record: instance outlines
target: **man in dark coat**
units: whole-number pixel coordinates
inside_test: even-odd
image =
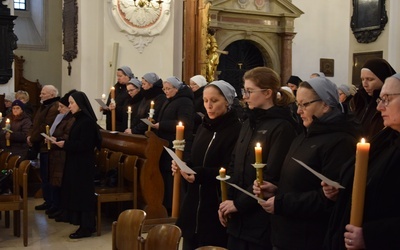
[[[51,207],[51,203],[52,204],[50,191],[48,175],[48,153],[47,144],[44,143],[44,138],[40,133],[46,133],[46,126],[50,127],[53,123],[58,113],[58,100],[60,99],[58,96],[58,90],[52,85],[45,85],[42,89],[40,94],[41,104],[34,117],[32,129],[28,132],[27,143],[31,148],[32,152],[40,153],[39,157],[40,163],[40,175],[42,182],[42,192],[44,200],[44,203],[35,207],[36,210],[45,210]]]

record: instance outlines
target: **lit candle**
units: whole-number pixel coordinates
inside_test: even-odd
[[[183,122],[179,122],[177,126],[176,127],[176,140],[183,140],[184,138],[184,127],[182,123]]]
[[[115,99],[115,88],[113,87],[111,87],[110,94],[111,98],[114,99]]]
[[[154,109],[154,103],[155,105],[154,101],[151,101],[150,105],[150,109]]]
[[[49,125],[46,125],[46,133],[49,137],[50,135],[50,129]],[[51,143],[48,139],[47,143],[47,147],[49,151],[51,148]]]
[[[365,138],[362,138],[360,143],[357,143],[355,167],[352,195],[350,222],[350,224],[360,227],[362,223],[364,208],[364,203],[366,183],[367,175],[369,154],[370,144],[365,142]]]
[[[115,108],[111,110],[111,130],[114,131],[116,130],[116,115]],[[111,97],[111,102],[115,104],[115,88],[113,87],[111,87],[110,95]]]
[[[2,119],[2,113],[0,111],[0,119]]]
[[[180,171],[176,171],[174,175],[173,189],[172,206],[172,211],[171,216],[174,218],[178,218],[179,214],[180,198],[180,184],[181,178]],[[184,139],[184,127],[182,123],[180,121],[176,127],[176,139],[180,145],[179,141],[183,141]],[[179,149],[175,149],[175,152],[177,156],[181,159],[183,158],[183,151]]]
[[[127,110],[128,115],[127,128],[130,129],[131,127],[131,112],[132,114],[131,108],[132,107],[128,106],[128,112]]]
[[[220,182],[221,190],[221,197],[222,201],[228,200],[227,199],[227,187],[225,181],[221,180],[226,178],[226,169],[222,167],[221,167],[219,171],[219,177],[221,178]]]
[[[257,143],[255,149],[255,163],[262,163],[262,148],[260,143]]]
[[[102,101],[105,102],[106,98],[106,96],[103,92],[102,97]]]
[[[6,127],[6,129],[10,130],[10,121],[7,117],[5,125]],[[10,141],[8,138],[6,141],[6,146],[10,146]],[[8,130],[7,132],[9,132]]]

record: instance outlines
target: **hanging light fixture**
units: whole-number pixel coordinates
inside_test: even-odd
[[[161,8],[160,7],[163,2],[163,0],[133,0],[135,8],[136,7],[145,8],[149,8],[151,7],[155,9]],[[158,4],[158,6],[155,5],[154,2]]]

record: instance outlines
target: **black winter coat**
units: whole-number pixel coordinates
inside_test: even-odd
[[[69,136],[67,140],[65,140],[64,148],[66,152],[66,160],[64,170],[62,190],[64,206],[68,211],[94,211],[95,207],[94,182],[95,165],[94,150],[96,146],[100,145],[99,138],[99,129],[97,123],[87,115],[82,112],[78,112],[74,114],[75,120],[70,130]]]
[[[114,86],[115,90],[115,101],[116,107],[115,111],[116,123],[116,131],[124,132],[127,127],[127,123],[126,122],[124,123],[125,114],[126,114],[125,106],[124,106],[127,100],[131,98],[127,92],[126,85],[127,84],[121,84],[117,82]],[[111,130],[111,124],[112,126],[111,117],[111,111],[107,110],[103,111],[103,114],[107,115],[106,116],[106,128],[107,130]],[[109,95],[106,105],[109,106],[111,102],[111,96]]]
[[[355,154],[356,142],[358,136],[359,124],[342,113],[329,122],[323,122],[314,117],[314,120],[306,132],[296,137],[292,144],[282,167],[281,178],[278,185],[278,191],[275,197],[274,206],[274,214],[271,218],[272,224],[272,242],[274,246],[280,249],[296,249],[313,250],[322,249],[324,237],[327,229],[330,212],[326,206],[326,199],[322,191],[321,180],[306,169],[293,160],[292,157],[305,163],[313,169],[334,181],[338,181],[340,170],[344,163]]]
[[[136,125],[130,129],[132,129],[132,133],[137,134],[143,134],[147,131],[148,127],[145,123],[143,123],[140,119],[149,117],[149,113],[151,101],[154,101],[154,110],[155,108],[153,119],[157,121],[162,107],[163,107],[164,103],[167,99],[163,90],[162,79],[159,79],[155,84],[154,82],[153,87],[147,90],[142,89],[139,94],[141,94],[143,97],[138,107],[137,114],[136,116],[132,118],[132,123]]]
[[[261,144],[263,161],[266,165],[263,169],[263,179],[274,183],[279,182],[281,166],[292,141],[296,136],[296,124],[291,116],[289,108],[275,106],[267,110],[259,109],[249,110],[248,118],[243,125],[235,148],[234,159],[228,172],[232,177],[231,181],[241,187],[252,193],[253,189],[253,183],[256,178],[256,169],[251,165],[255,163],[255,153],[254,148],[257,142]],[[235,189],[230,188],[228,199],[233,200],[235,206],[239,212],[231,214],[228,224],[228,234],[245,241],[251,242],[265,247],[265,249],[271,249],[270,236],[270,215],[263,210],[256,200]]]
[[[20,155],[21,159],[25,159],[28,151],[29,147],[27,143],[27,136],[28,132],[32,125],[31,118],[24,111],[20,116],[15,116],[11,113],[4,118],[0,124],[0,128],[4,128],[6,120],[10,118],[10,130],[14,132],[10,134],[10,146],[7,148],[6,143],[5,135],[6,131],[1,129],[0,133],[0,147],[8,151],[12,152],[12,154]]]
[[[352,110],[357,118],[361,122],[362,128],[362,136],[366,138],[366,139],[370,141],[374,135],[375,135],[384,128],[383,120],[379,111],[377,111],[377,105],[376,100],[379,96],[381,89],[373,91],[373,96],[369,96],[366,92],[364,88],[361,87],[356,94],[350,101],[350,105]]]
[[[227,239],[226,230],[220,223],[218,217],[218,210],[221,200],[220,181],[216,180],[221,167],[227,168],[231,160],[232,154],[241,126],[235,110],[232,110],[222,116],[212,120],[206,115],[202,124],[198,129],[192,147],[191,161],[187,163],[196,173],[194,183],[188,185],[188,189],[184,199],[180,214],[176,224],[182,229],[183,238],[192,238],[196,232],[199,241],[209,245],[220,246],[226,247],[226,241]]]
[[[399,133],[390,128],[386,128],[375,136],[371,142],[368,166],[367,181],[364,209],[364,215],[362,227],[365,244],[366,249],[400,249],[400,218],[399,214],[400,200],[400,190],[397,185],[400,174],[399,161],[400,163],[400,138]],[[325,249],[337,250],[346,249],[344,242],[344,237],[345,227],[350,221],[351,198],[354,173],[354,157],[348,161],[343,170],[341,181],[346,188],[339,193],[330,222],[326,242]]]
[[[159,124],[159,128],[157,131],[158,137],[168,140],[170,149],[172,146],[172,141],[176,139],[176,127],[180,121],[182,122],[185,128],[184,131],[184,139],[186,140],[185,147],[185,152],[190,152],[191,143],[192,139],[193,125],[193,115],[194,111],[193,102],[193,93],[190,88],[186,85],[182,85],[174,97],[170,98],[164,103],[156,120]]]

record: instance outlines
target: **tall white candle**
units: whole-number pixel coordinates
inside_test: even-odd
[[[127,113],[128,113],[128,115],[127,128],[130,129],[131,127],[131,116],[132,110],[131,112],[131,108],[129,105]]]

